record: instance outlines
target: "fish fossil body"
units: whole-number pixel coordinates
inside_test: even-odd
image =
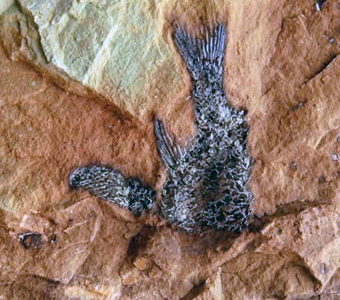
[[[192,92],[192,98],[194,102],[195,123],[197,131],[195,139],[188,148],[184,150],[174,143],[160,120],[154,118],[154,128],[157,146],[162,160],[167,169],[167,179],[161,191],[161,213],[171,223],[189,232],[198,232],[208,228],[237,232],[246,226],[253,197],[247,186],[250,168],[250,158],[247,152],[246,143],[248,129],[245,119],[245,111],[232,108],[227,102],[224,91],[224,56],[226,40],[225,26],[219,23],[214,30],[205,29],[206,34],[204,38],[191,37],[184,29],[177,25],[173,35],[175,44],[182,58],[191,77],[193,87]],[[107,166],[95,165],[79,167],[70,174],[69,183],[72,188],[83,187],[94,195],[113,202],[137,215],[151,207],[155,201],[156,194],[151,188],[144,185],[137,179],[126,178],[117,171]]]

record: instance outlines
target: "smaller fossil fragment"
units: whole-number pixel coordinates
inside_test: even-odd
[[[292,160],[290,163],[290,168],[294,171],[298,170],[297,169],[297,164],[295,160]]]
[[[145,210],[149,209],[155,200],[155,191],[143,184],[138,179],[130,178],[126,178],[119,172],[109,167],[102,165],[90,165],[86,166],[82,166],[75,169],[71,174],[69,178],[69,184],[72,189],[76,189],[82,187],[89,191],[91,194],[106,200],[116,203],[121,207],[130,210],[134,215],[138,216]]]
[[[317,11],[321,11],[323,4],[328,0],[316,0],[316,7]]]
[[[297,110],[307,103],[307,100],[305,100],[300,102],[299,102],[293,106],[289,109],[289,112],[293,112]]]
[[[31,248],[36,249],[40,248],[42,245],[42,237],[40,233],[29,232],[27,233],[23,233],[19,235],[19,239],[24,248],[27,249]]]

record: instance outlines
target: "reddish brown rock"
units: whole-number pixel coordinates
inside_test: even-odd
[[[182,3],[170,2],[158,7],[150,19],[160,19],[154,38],[148,41],[150,49],[160,43],[167,46],[168,67],[146,75],[148,82],[139,100],[138,85],[130,87],[135,91],[127,97],[125,91],[114,97],[119,89],[112,81],[101,81],[99,86],[111,85],[98,95],[47,62],[39,33],[27,8],[12,7],[0,21],[0,222],[0,296],[6,299],[278,299],[337,299],[340,290],[339,190],[340,127],[339,54],[340,38],[338,21],[340,12],[338,2],[327,0],[318,12],[314,1],[247,1],[211,2],[208,6],[202,1]],[[188,236],[167,225],[154,211],[138,220],[116,206],[91,197],[85,192],[71,192],[67,184],[67,176],[74,167],[93,162],[109,164],[129,176],[137,176],[156,189],[161,186],[164,173],[155,146],[151,121],[153,112],[163,119],[180,144],[185,145],[194,133],[191,100],[187,98],[190,87],[187,75],[172,44],[169,29],[165,21],[171,14],[176,15],[193,31],[199,15],[210,17],[213,11],[219,11],[228,24],[225,86],[231,105],[247,107],[250,130],[247,146],[254,161],[249,185],[255,197],[253,212],[257,214],[248,230],[236,238],[224,233],[209,232],[199,236]],[[160,92],[171,90],[177,97],[162,97]],[[127,35],[125,43],[132,43]]]

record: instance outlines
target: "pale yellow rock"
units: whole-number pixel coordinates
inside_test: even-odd
[[[141,271],[147,270],[147,269],[151,267],[152,262],[151,262],[150,258],[146,257],[138,257],[133,263],[136,268]]]
[[[13,5],[15,1],[13,0],[1,0],[0,3],[0,14],[6,11],[9,7]]]
[[[183,85],[179,72],[178,62],[176,63],[171,52],[171,45],[161,36],[165,20],[161,16],[163,6],[159,4],[152,5],[146,0],[141,1],[133,0],[128,3],[108,1],[48,1],[20,0],[20,5],[28,14],[32,15],[40,34],[42,47],[49,63],[66,72],[69,76],[110,99],[114,103],[126,109],[134,115],[142,115],[151,108],[152,102],[167,101],[175,97],[176,92],[172,87],[179,86]],[[161,85],[158,80],[166,76],[166,81]]]
[[[225,296],[224,295],[223,288],[221,280],[221,269],[220,269],[206,281],[204,291],[197,297],[194,299],[201,300],[209,299],[212,300],[226,300]]]
[[[88,290],[83,288],[79,286],[67,286],[65,289],[65,295],[67,299],[74,300],[80,299],[89,300],[100,300],[109,299],[116,300],[120,299],[121,293],[119,287],[115,287],[113,284],[111,287],[101,286],[97,286],[96,290]]]

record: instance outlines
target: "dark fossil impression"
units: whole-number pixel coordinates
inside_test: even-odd
[[[191,77],[193,87],[191,96],[194,102],[195,123],[197,131],[195,139],[187,149],[182,149],[174,143],[160,120],[154,117],[154,129],[156,141],[160,156],[167,169],[167,179],[161,191],[161,213],[170,223],[174,224],[188,232],[199,232],[206,229],[215,229],[227,231],[238,232],[246,226],[253,197],[247,186],[250,168],[250,158],[247,152],[246,143],[248,129],[245,119],[245,111],[232,108],[227,102],[223,87],[224,71],[224,59],[226,40],[225,25],[219,24],[214,29],[202,28],[205,37],[192,37],[179,25],[174,25],[173,38],[178,51],[182,58]],[[76,168],[69,176],[69,183],[72,189],[83,188],[99,198],[113,202],[129,210],[136,216],[149,209],[155,203],[156,192],[135,178],[126,178],[119,172],[107,166],[90,164]]]

